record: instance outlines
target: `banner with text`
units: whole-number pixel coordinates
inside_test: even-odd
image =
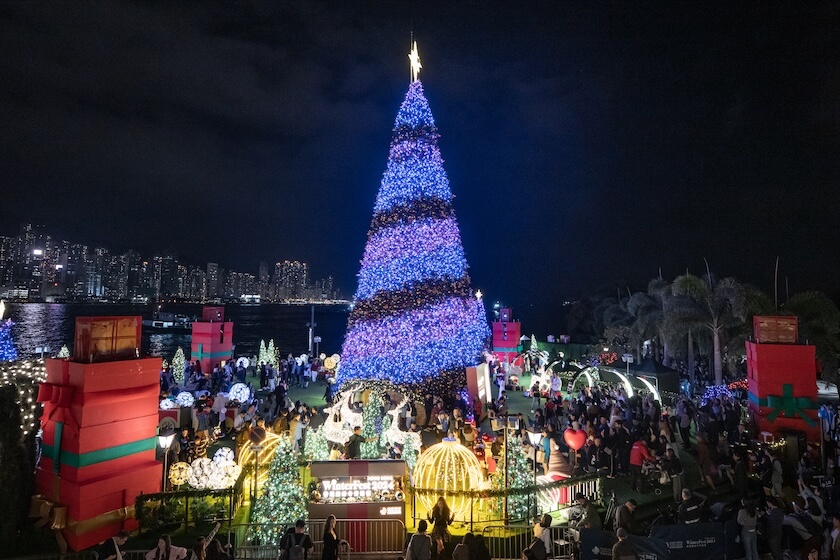
[[[703,523],[699,524],[655,526],[651,528],[651,537],[665,541],[672,555],[678,553],[680,560],[719,560],[725,557],[727,551],[724,528],[722,524],[716,523]]]

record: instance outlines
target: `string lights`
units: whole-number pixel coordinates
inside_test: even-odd
[[[443,496],[447,501],[455,517],[464,518],[469,511],[471,503],[469,498],[462,493],[481,487],[483,479],[482,468],[476,457],[470,450],[453,439],[445,438],[442,442],[431,446],[418,457],[414,472],[415,488],[426,490],[416,494],[423,506],[430,512],[439,496]]]
[[[473,297],[458,225],[451,204],[452,195],[437,143],[439,136],[420,81],[411,84],[395,121],[388,161],[374,207],[374,215],[360,269],[354,308],[350,316],[336,379],[339,385],[354,380],[384,380],[415,393],[420,386],[437,394],[444,394],[465,385],[464,368],[476,364],[490,334],[482,301]]]
[[[13,362],[0,362],[0,386],[13,385],[16,389],[17,395],[16,400],[19,411],[19,424],[21,431],[21,437],[24,439],[37,428],[40,406],[36,400],[38,385],[46,379],[46,370],[43,360],[21,360]]]

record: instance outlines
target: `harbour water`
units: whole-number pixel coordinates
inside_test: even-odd
[[[72,353],[73,337],[76,317],[127,315],[142,315],[144,319],[150,319],[157,308],[153,305],[94,304],[7,303],[6,316],[15,322],[13,334],[19,354],[23,357],[35,356],[38,347],[50,347],[49,355],[57,353],[61,346],[66,344]],[[234,322],[234,334],[235,354],[251,356],[257,353],[260,341],[273,339],[281,352],[299,355],[308,350],[308,326],[311,310],[310,305],[286,305],[276,304],[242,305],[230,304],[225,306],[225,319]],[[315,305],[315,336],[321,336],[320,351],[329,354],[340,352],[349,311],[346,305]],[[182,347],[188,357],[190,350],[190,332],[166,332],[143,328],[142,354],[171,359],[178,346]],[[163,311],[183,314],[189,317],[201,316],[201,305],[193,304],[164,305]]]

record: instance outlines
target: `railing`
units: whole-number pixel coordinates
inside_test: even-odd
[[[368,554],[401,555],[405,547],[406,532],[404,523],[400,520],[388,519],[338,519],[336,525],[336,532],[339,539],[346,540],[354,554]],[[279,546],[259,542],[256,532],[268,532],[275,536],[282,535],[292,525],[272,524],[243,524],[230,527],[227,534],[227,543],[232,545],[235,558],[257,558],[261,559],[276,558],[279,552]],[[320,558],[323,546],[322,537],[324,530],[325,520],[308,520],[305,531],[313,538],[314,548],[308,555],[312,558]]]
[[[528,510],[534,519],[544,514],[564,509],[575,505],[574,495],[581,493],[594,503],[602,505],[601,486],[601,475],[589,474],[555,482],[540,483],[526,488],[511,489],[507,500],[512,500],[515,493],[528,495]],[[457,525],[469,527],[471,531],[478,525],[493,523],[501,525],[510,525],[527,520],[521,519],[505,519],[503,491],[476,491],[465,493],[470,505],[463,513],[456,514],[454,521]],[[427,518],[415,491],[409,490],[413,500],[413,527],[417,526],[417,521]],[[421,489],[420,492],[446,496],[446,491]],[[535,494],[537,503],[533,503]]]
[[[483,528],[482,534],[490,552],[490,557],[496,560],[519,560],[522,556],[522,551],[529,547],[534,538],[534,527],[527,525],[497,525]],[[570,559],[572,555],[572,546],[567,527],[551,527],[543,530],[550,531],[552,546],[548,552],[548,560]]]

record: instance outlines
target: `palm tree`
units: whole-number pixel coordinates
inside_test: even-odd
[[[800,338],[815,346],[817,357],[822,368],[822,376],[823,380],[838,384],[838,369],[840,365],[840,311],[835,303],[824,293],[815,291],[810,291],[793,295],[784,305],[781,311],[787,314],[796,314],[798,321]],[[840,385],[837,392],[840,393]]]
[[[661,279],[654,279],[649,282],[647,292],[636,292],[628,299],[627,310],[634,319],[631,329],[631,342],[636,346],[649,339],[656,341],[656,358],[666,365],[669,352],[669,343],[666,324],[667,303],[671,296],[670,284]]]
[[[722,384],[722,337],[730,329],[742,325],[746,317],[746,300],[743,288],[739,282],[733,278],[727,278],[714,282],[710,273],[705,280],[689,273],[676,278],[672,285],[672,294],[677,297],[677,304],[670,307],[673,322],[701,326],[710,332],[713,343],[713,365],[716,385]]]

